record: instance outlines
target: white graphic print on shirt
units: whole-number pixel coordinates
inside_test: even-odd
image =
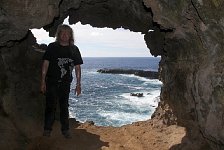
[[[67,70],[65,68],[65,64],[67,64],[73,62],[73,60],[69,58],[58,58],[58,65],[61,71],[61,78],[63,78],[63,77],[67,72]],[[70,70],[70,65],[69,68]]]

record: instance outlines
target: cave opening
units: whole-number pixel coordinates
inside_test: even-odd
[[[158,72],[160,57],[152,57],[144,41],[144,34],[121,28],[116,29],[108,28],[95,28],[90,25],[83,25],[79,22],[74,25],[69,25],[73,28],[75,39],[75,44],[78,46],[83,57],[84,63],[82,66],[82,95],[79,97],[75,96],[73,92],[70,93],[70,105],[69,109],[71,118],[76,118],[79,122],[93,121],[96,125],[103,126],[120,126],[150,119],[153,113],[158,105],[160,93],[160,89],[162,84],[158,79],[151,79],[147,77],[142,77],[131,74],[102,74],[97,71],[101,69],[113,69],[132,70],[149,71]],[[56,39],[48,36],[49,33],[43,29],[31,29],[32,32],[36,38],[38,44],[48,44]],[[142,93],[143,97],[137,97],[130,94],[135,93]],[[74,89],[75,81],[73,80],[71,88],[71,92]],[[68,24],[68,18],[66,18],[63,23]]]
[[[77,24],[70,25],[74,33],[75,43],[80,49],[83,57],[154,57],[150,53],[144,39],[144,34],[140,32],[135,32],[128,29],[125,29],[122,27],[114,29],[106,27],[103,28],[93,27],[89,24],[84,25],[79,22],[75,23]],[[39,45],[47,45],[55,40],[54,36],[49,36],[49,32],[42,28],[40,29],[35,29],[30,29],[36,39],[36,40]],[[63,24],[69,24],[68,17],[64,20]],[[153,32],[153,30],[149,30],[149,32]]]
[[[223,109],[222,105],[223,95],[223,46],[223,20],[222,7],[224,3],[220,1],[212,1],[208,3],[202,3],[202,1],[178,1],[174,2],[168,1],[142,0],[91,0],[83,1],[79,0],[71,1],[66,0],[29,1],[10,1],[2,0],[0,12],[1,17],[0,60],[1,71],[0,76],[1,83],[0,102],[1,113],[0,118],[2,123],[1,130],[5,132],[1,134],[2,143],[7,147],[11,147],[17,149],[14,144],[10,144],[12,139],[17,143],[21,143],[20,136],[30,138],[38,135],[42,131],[43,109],[43,96],[39,92],[39,79],[41,58],[41,54],[34,51],[32,46],[36,41],[28,29],[35,28],[43,28],[53,35],[58,25],[62,23],[65,18],[69,16],[69,24],[74,24],[80,21],[84,24],[89,24],[94,27],[108,27],[115,29],[122,27],[129,30],[145,34],[144,38],[147,45],[150,49],[150,53],[154,56],[161,56],[160,69],[160,78],[163,83],[161,94],[161,101],[158,108],[153,116],[152,122],[157,121],[170,125],[176,124],[186,127],[187,137],[183,138],[182,144],[174,146],[178,149],[188,149],[192,146],[200,147],[206,141],[215,148],[223,149],[223,125]],[[141,135],[136,138],[117,139],[122,149],[130,149],[124,141],[132,143],[135,149],[141,142],[141,137],[146,137],[146,142],[142,144],[147,149],[151,149],[143,144],[149,144],[148,136]],[[158,133],[165,133],[170,141],[162,141],[159,136],[155,142],[149,143],[158,149],[158,145],[165,148],[164,143],[167,143],[167,149],[176,144],[173,139],[166,133],[171,133],[176,134],[176,132],[166,132],[160,129]],[[115,136],[115,138],[120,137],[132,130],[127,131],[126,127],[117,129],[122,129],[121,136]],[[113,139],[107,140],[103,140],[110,142],[109,145],[119,146]],[[143,134],[150,129],[150,124],[143,132],[132,131],[141,134]],[[153,29],[152,35],[148,33],[149,29]],[[28,140],[22,142],[23,148]],[[157,128],[158,122],[152,124]]]

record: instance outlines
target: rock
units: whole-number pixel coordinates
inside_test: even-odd
[[[52,22],[54,18],[58,16],[59,9],[58,6],[60,2],[60,0],[51,1],[49,0],[41,0],[37,2],[29,1],[29,0],[21,2],[19,1],[10,1],[4,0],[1,2],[0,17],[0,23],[1,21],[0,30],[1,30],[0,35],[0,46],[5,45],[9,41],[14,41],[23,39],[27,34],[27,30],[34,28],[40,28]]]
[[[101,70],[97,70],[97,72],[102,73],[118,74],[133,74],[137,76],[143,77],[151,79],[158,79],[158,72],[150,71],[139,70],[127,69],[99,69]]]
[[[143,97],[143,93],[130,93],[130,97],[131,96]]]

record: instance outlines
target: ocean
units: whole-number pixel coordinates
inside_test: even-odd
[[[102,69],[119,69],[117,68],[126,69],[134,69],[143,70],[158,71],[158,69],[160,58],[151,57],[125,58],[119,58],[110,57],[112,58],[99,57],[97,58],[88,57],[83,58],[84,64],[81,66],[82,70],[82,92],[81,96],[74,95],[74,89],[76,80],[74,79],[72,83],[69,101],[69,106],[70,118],[77,118],[75,119],[81,122],[92,121],[96,124],[94,125],[103,126],[110,126],[119,127],[123,125],[130,124],[134,122],[148,120],[151,116],[155,109],[158,105],[161,87],[162,83],[157,79],[149,79],[133,75],[115,74],[108,74],[98,73],[97,70]],[[130,96],[130,93],[136,93],[134,92],[143,93],[143,97]]]

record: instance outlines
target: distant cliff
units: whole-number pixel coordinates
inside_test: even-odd
[[[133,74],[137,76],[143,77],[151,79],[158,79],[158,72],[152,71],[137,70],[131,69],[101,69],[96,72],[103,73],[118,74]]]

